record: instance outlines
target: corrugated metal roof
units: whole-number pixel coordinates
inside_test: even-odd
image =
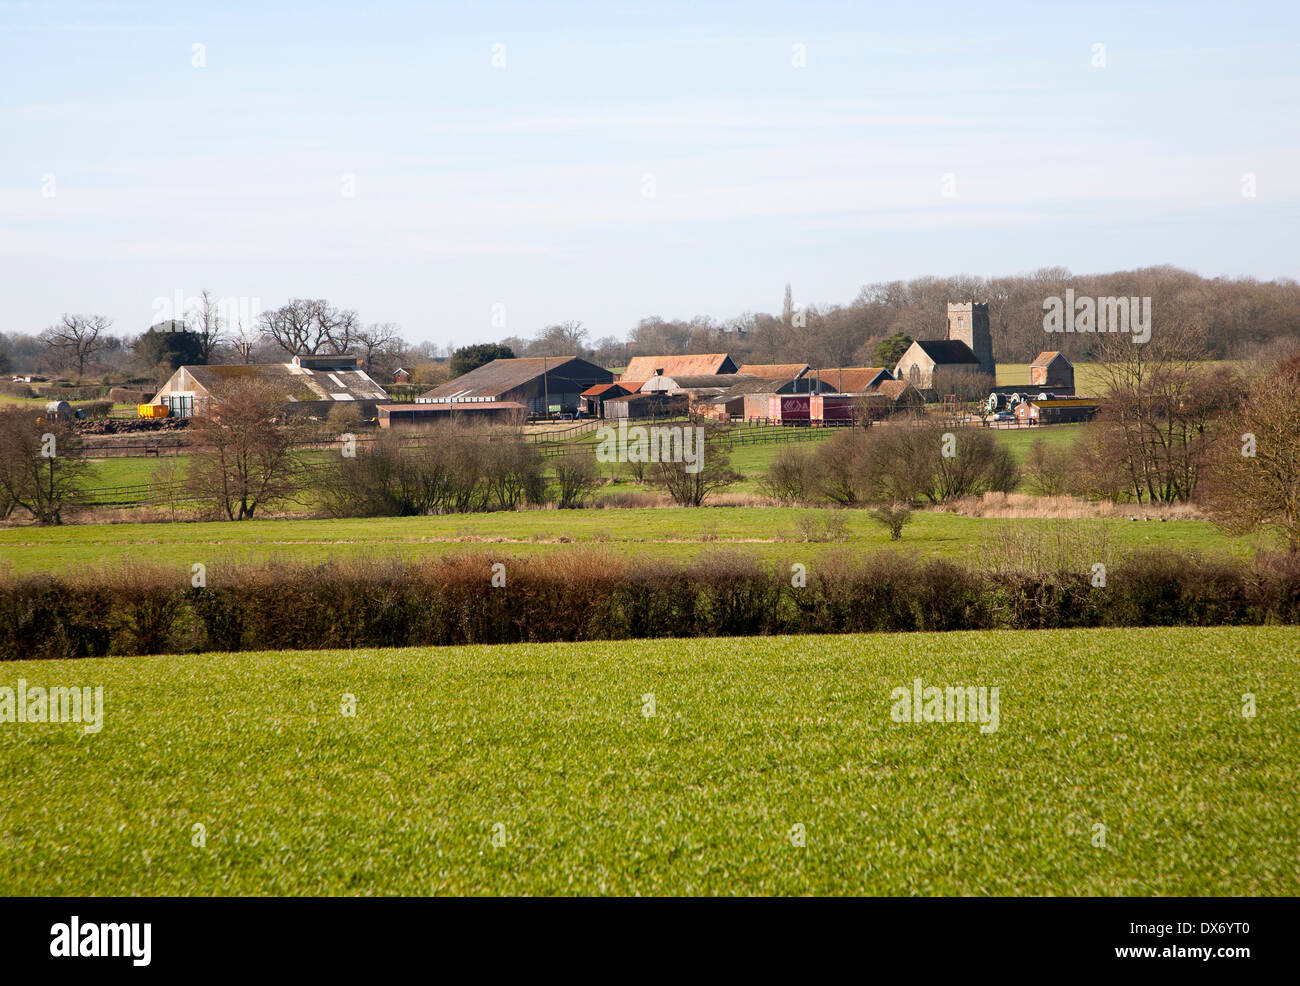
[[[375,401],[388,401],[389,397],[382,387],[360,369],[339,369],[317,370],[299,366],[293,363],[270,364],[186,365],[177,370],[186,373],[198,384],[210,393],[231,381],[242,379],[255,379],[283,391],[288,401],[303,402],[340,400]]]
[[[611,373],[579,357],[557,357],[497,359],[421,395],[424,399],[445,400],[473,397],[496,397],[522,386],[546,373],[586,382],[583,387],[609,381]]]
[[[892,378],[892,374],[886,367],[845,367],[821,369],[817,374],[823,383],[833,386],[846,393],[867,391],[877,383],[882,374],[888,379]]]
[[[488,410],[517,410],[525,413],[527,409],[522,403],[511,401],[484,401],[453,405],[442,403],[391,404],[380,406],[379,411],[381,416],[391,413],[409,413],[415,411],[435,414],[444,414],[474,412]]]
[[[740,380],[724,391],[718,396],[718,400],[728,399],[754,393],[774,394],[773,384],[784,381],[760,377],[751,377],[747,374],[736,374],[737,379],[743,375],[747,379]]]
[[[664,375],[697,375],[735,372],[736,365],[728,353],[711,354],[690,354],[671,356],[636,356],[630,360],[620,379],[643,382],[660,372]]]
[[[735,386],[752,381],[760,382],[770,386],[772,381],[741,374],[707,374],[697,375],[675,374],[664,374],[665,381],[669,381],[680,389],[697,389],[714,388],[729,389]]]
[[[743,374],[747,374],[784,381],[797,379],[809,372],[810,366],[806,363],[787,363],[785,364],[745,364],[741,366],[739,372]]]

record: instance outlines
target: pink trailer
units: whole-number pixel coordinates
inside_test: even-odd
[[[804,424],[810,422],[810,395],[773,395],[769,400],[769,417],[781,423]]]
[[[852,396],[839,394],[841,395],[811,395],[810,400],[810,416],[812,422],[852,422],[855,418],[856,406],[859,399]]]

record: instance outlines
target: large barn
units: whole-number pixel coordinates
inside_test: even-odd
[[[880,383],[895,379],[888,368],[882,367],[837,367],[814,371],[816,379],[822,383],[824,391],[840,393],[863,393],[873,391]]]
[[[151,403],[168,405],[172,417],[187,417],[205,414],[218,403],[223,386],[237,380],[253,379],[265,383],[284,395],[286,414],[324,417],[338,403],[353,403],[359,407],[363,417],[374,417],[378,406],[389,403],[389,394],[360,368],[357,357],[349,355],[320,356],[300,354],[287,363],[261,364],[185,365],[177,369],[156,394]]]
[[[417,403],[470,405],[480,403],[519,402],[532,417],[554,413],[570,414],[585,406],[584,392],[595,385],[613,382],[613,373],[579,357],[531,357],[494,360],[427,392],[417,399]]]
[[[728,353],[711,354],[690,354],[670,356],[638,356],[631,358],[619,381],[640,384],[658,375],[690,375],[695,376],[721,374],[735,374],[739,367]]]

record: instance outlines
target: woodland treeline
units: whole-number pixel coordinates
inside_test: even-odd
[[[1151,297],[1155,332],[1179,330],[1179,336],[1193,335],[1209,359],[1277,357],[1300,337],[1300,283],[1292,279],[1208,278],[1167,265],[1136,270],[1079,276],[1062,267],[1049,267],[1022,275],[988,278],[964,275],[869,283],[848,304],[801,304],[796,285],[791,306],[773,313],[745,313],[723,322],[703,317],[688,320],[644,319],[624,338],[610,336],[589,342],[579,323],[550,327],[532,339],[513,337],[502,340],[519,356],[583,354],[609,366],[622,365],[632,355],[725,351],[748,362],[808,362],[815,366],[875,365],[875,347],[885,338],[900,333],[914,339],[944,337],[947,301],[972,299],[989,301],[994,350],[998,362],[1027,363],[1043,349],[1059,349],[1076,362],[1093,358],[1097,336],[1046,334],[1043,328],[1044,300],[1073,289],[1076,297]]]

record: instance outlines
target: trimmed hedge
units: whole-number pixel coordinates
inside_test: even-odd
[[[186,573],[161,568],[95,573],[66,579],[42,576],[0,578],[0,659],[73,658],[116,654],[431,645],[778,634],[1126,626],[1300,623],[1300,557],[1267,554],[1252,561],[1209,559],[1163,551],[1140,552],[1110,568],[1106,587],[1094,587],[1088,574],[983,571],[939,559],[919,560],[893,553],[830,555],[808,569],[805,586],[792,585],[791,571],[766,566],[750,553],[721,551],[685,565],[659,561],[633,563],[607,551],[582,549],[558,555],[505,561],[506,586],[493,588],[493,556],[465,555],[415,563],[381,562],[245,566],[203,588],[190,587]]]

